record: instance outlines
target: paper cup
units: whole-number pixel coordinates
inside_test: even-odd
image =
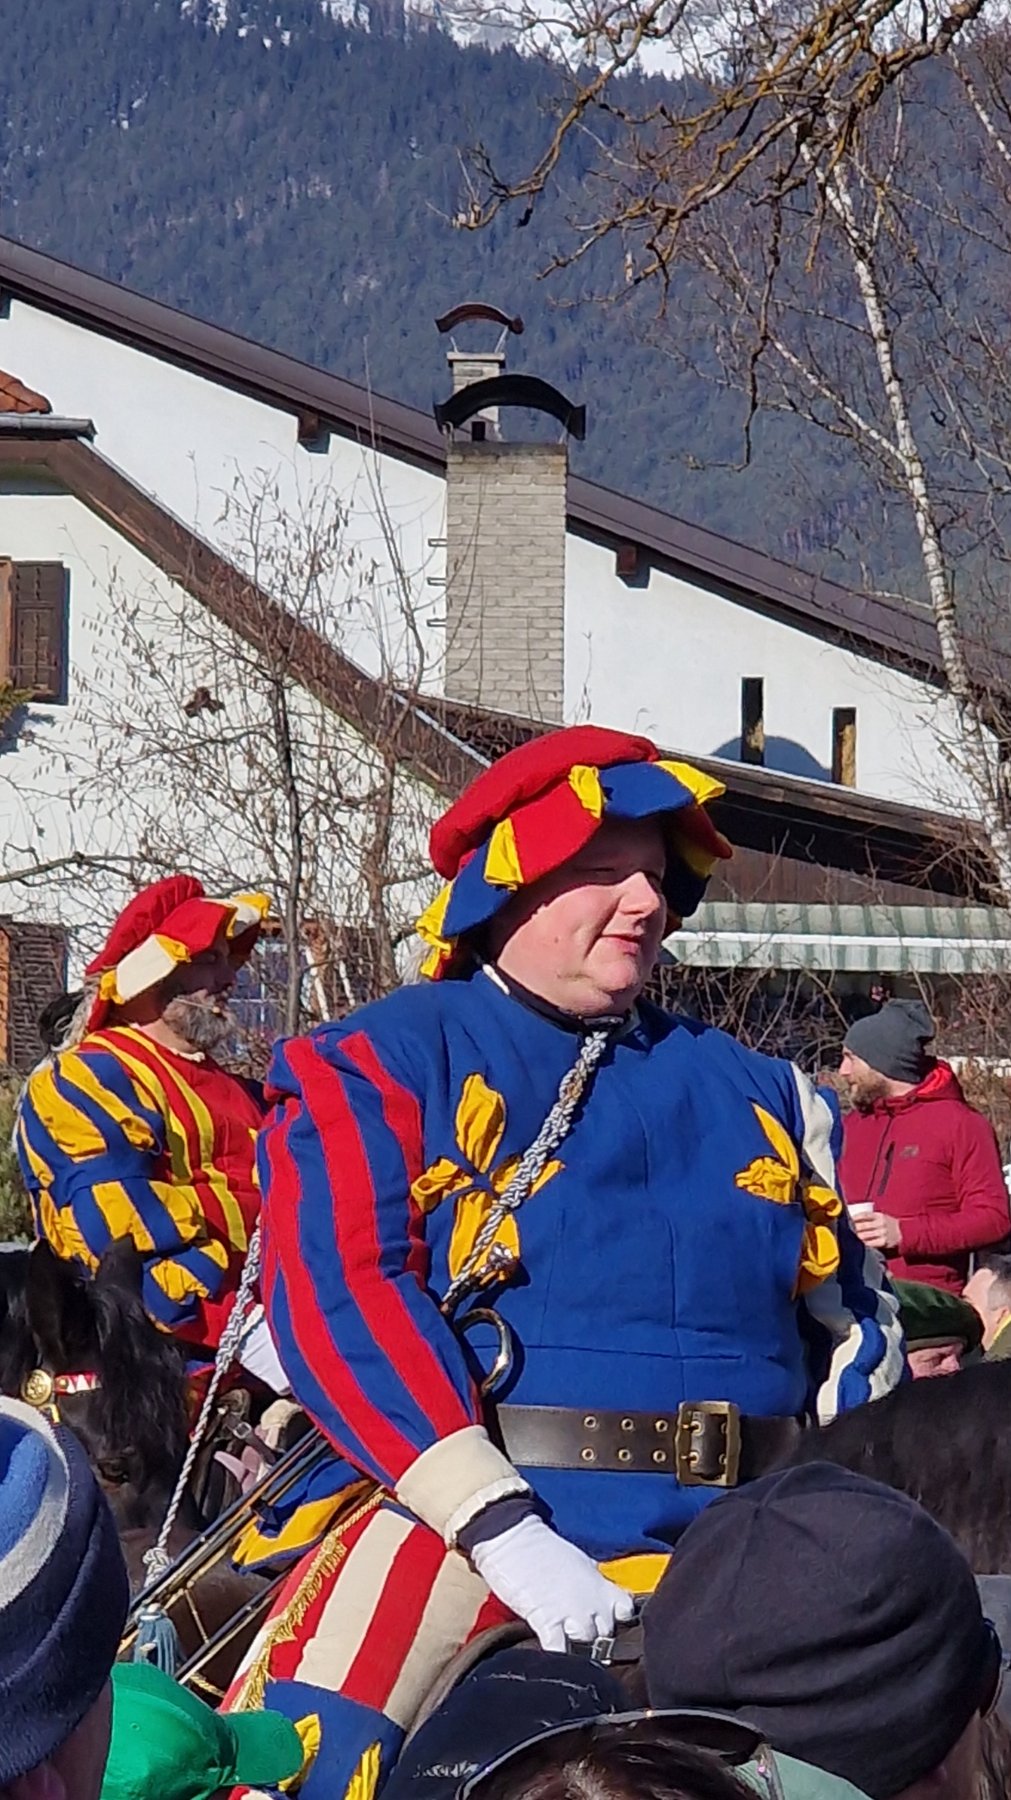
[[[867,1218],[875,1212],[875,1206],[873,1202],[866,1201],[849,1204],[847,1208],[850,1219]]]

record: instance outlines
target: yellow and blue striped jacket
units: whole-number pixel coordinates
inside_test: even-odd
[[[59,1053],[30,1076],[19,1109],[15,1145],[33,1203],[37,1231],[58,1254],[93,1272],[104,1250],[116,1239],[130,1237],[144,1260],[144,1303],[155,1322],[197,1345],[216,1346],[228,1314],[260,1203],[254,1168],[254,1143],[264,1110],[257,1086],[225,1071],[210,1058],[194,1059],[169,1051],[135,1028],[116,1026],[90,1033],[77,1047]]]

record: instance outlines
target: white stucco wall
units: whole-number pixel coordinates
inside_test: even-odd
[[[277,543],[322,530],[338,510],[346,520],[331,551],[331,603],[336,633],[345,652],[374,673],[392,663],[428,691],[441,692],[444,641],[445,491],[443,479],[332,435],[327,455],[298,447],[294,417],[16,300],[0,323],[0,366],[47,395],[57,413],[94,419],[97,449],[187,523],[247,567],[254,563],[250,518],[258,504],[263,530],[257,575],[270,587]],[[684,753],[736,755],[740,729],[740,682],[747,675],[765,679],[766,765],[803,776],[830,768],[832,708],[857,708],[857,785],[868,794],[920,805],[965,808],[965,784],[950,754],[949,716],[931,689],[690,583],[653,570],[646,588],[629,587],[615,576],[613,552],[568,534],[565,605],[565,716],[644,730]],[[40,558],[59,554],[40,512],[23,515],[5,510],[0,553]]]
[[[569,534],[567,559],[565,715],[653,735],[664,745],[694,754],[736,757],[740,734],[741,680],[749,676],[763,679],[767,767],[813,779],[831,770],[833,708],[856,708],[857,785],[871,795],[917,805],[964,810],[967,788],[950,753],[953,737],[948,704],[924,684],[734,603],[727,598],[654,569],[645,588],[628,587],[613,575],[614,552]]]
[[[297,444],[295,417],[15,299],[0,324],[0,366],[45,395],[60,416],[94,420],[96,448],[174,514],[243,565],[254,569],[253,514],[279,531],[321,531],[339,508],[348,518],[343,531],[345,578],[334,581],[333,608],[341,617],[346,650],[361,665],[377,673],[387,657],[397,655],[411,680],[437,692],[445,633],[430,621],[443,615],[445,492],[442,479],[332,435],[327,453],[310,452]],[[419,671],[416,649],[399,616],[408,602],[420,626],[425,666]],[[357,602],[349,612],[344,602],[353,587]]]
[[[0,553],[16,560],[59,559],[69,571],[70,675],[67,705],[33,705],[16,739],[0,752],[0,911],[21,918],[56,919],[78,933],[76,967],[103,938],[111,916],[141,880],[180,866],[199,875],[212,893],[265,888],[279,904],[293,872],[281,770],[264,683],[242,645],[200,605],[70,495],[12,487],[0,476]],[[372,752],[328,710],[298,689],[288,693],[305,840],[302,910],[307,916],[357,922],[367,916],[362,847],[378,816],[365,797],[382,780]],[[425,836],[436,802],[429,792],[404,779],[393,797],[393,847],[386,868],[399,879],[389,895],[388,917],[406,924],[429,898],[429,882],[419,881]],[[222,706],[189,719],[183,708],[195,689],[205,685]],[[47,865],[40,879],[11,882],[12,872]]]

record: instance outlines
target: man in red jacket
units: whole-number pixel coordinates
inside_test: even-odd
[[[857,1021],[846,1034],[840,1068],[856,1107],[844,1120],[840,1180],[855,1230],[864,1243],[885,1253],[890,1275],[960,1292],[968,1276],[969,1253],[1006,1238],[1011,1227],[1008,1195],[994,1132],[985,1118],[967,1103],[952,1069],[928,1052],[936,1030],[927,1008],[918,1000],[891,1000],[876,1013]]]

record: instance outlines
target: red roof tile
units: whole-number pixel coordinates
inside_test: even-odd
[[[0,413],[17,414],[49,413],[53,410],[48,399],[27,387],[15,377],[0,369]]]

